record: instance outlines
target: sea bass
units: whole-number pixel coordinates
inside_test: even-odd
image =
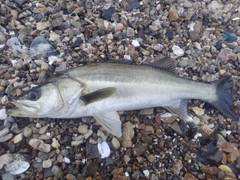
[[[186,120],[192,118],[188,115],[187,108],[188,99],[197,99],[205,101],[209,103],[220,111],[225,116],[235,121],[239,120],[238,116],[234,111],[231,95],[232,91],[233,82],[231,77],[224,77],[217,81],[211,83],[199,82],[179,77],[174,72],[175,68],[170,58],[166,57],[161,60],[150,65],[137,65],[118,63],[99,63],[91,64],[71,69],[56,75],[45,83],[37,87],[33,88],[28,92],[10,102],[10,106],[7,106],[7,113],[12,116],[39,118],[47,117],[52,118],[75,118],[87,116],[92,116],[108,131],[116,136],[122,136],[121,126],[121,122],[117,111],[124,111],[155,107],[164,107],[173,112],[179,115],[181,119]]]

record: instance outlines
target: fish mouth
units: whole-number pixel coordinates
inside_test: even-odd
[[[32,104],[19,103],[16,101],[11,101],[13,102],[8,102],[6,105],[6,113],[11,116],[26,117],[30,117],[35,116],[35,115],[37,111],[40,107],[38,105]]]

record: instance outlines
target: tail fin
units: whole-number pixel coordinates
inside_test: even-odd
[[[217,92],[218,99],[214,102],[210,102],[210,104],[216,108],[223,114],[234,121],[238,121],[239,119],[239,117],[234,111],[232,99],[231,92],[232,94],[233,81],[231,77],[230,76],[222,78],[219,80],[212,83],[215,85]]]

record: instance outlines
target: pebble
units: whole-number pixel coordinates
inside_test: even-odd
[[[84,143],[84,141],[83,140],[79,140],[77,141],[73,141],[71,142],[71,146],[79,146],[79,145]]]
[[[56,148],[56,149],[60,147],[60,145],[58,141],[58,140],[55,139],[55,141],[54,139],[51,145],[52,147]]]
[[[172,5],[169,10],[168,15],[168,17],[170,21],[174,21],[179,19],[179,16],[176,9],[174,5]]]
[[[9,134],[9,128],[5,128],[7,127],[3,128],[0,132],[0,137],[3,136],[5,136],[8,132]]]
[[[32,139],[29,141],[29,145],[31,146],[35,149],[37,149],[42,152],[46,152],[46,153],[50,152],[51,148],[51,146],[50,145],[45,143],[41,140],[36,139]]]
[[[25,161],[16,160],[12,162],[11,163],[6,165],[5,168],[5,170],[14,175],[17,175],[22,173],[26,171],[30,166],[30,164],[29,163]]]
[[[183,56],[184,54],[184,52],[179,46],[173,45],[172,49],[175,55],[179,56]]]
[[[141,109],[138,114],[141,115],[150,115],[154,113],[154,108],[148,108],[146,109]]]
[[[79,47],[83,42],[83,41],[81,37],[77,37],[77,38],[71,46],[73,48]]]
[[[16,144],[23,140],[23,134],[21,133],[17,135],[13,138],[13,142]]]
[[[232,60],[230,61],[236,61],[237,59],[237,55],[234,53],[227,49],[221,49],[220,54],[219,52],[218,57],[225,65],[228,61]]]
[[[45,134],[47,129],[48,129],[48,125],[44,126],[39,129],[39,134]]]
[[[112,139],[112,143],[115,148],[118,149],[120,147],[120,143],[117,138],[113,137]]]
[[[31,128],[27,127],[26,126],[23,130],[23,133],[24,137],[30,137],[31,136],[33,131],[32,130]]]
[[[52,162],[49,158],[48,160],[44,160],[42,163],[42,167],[44,168],[48,168],[52,166]]]
[[[78,128],[78,132],[81,134],[86,134],[88,131],[88,126],[86,125],[80,125]]]
[[[135,39],[136,40],[132,40],[132,45],[135,47],[139,47],[140,45],[139,41]]]
[[[98,143],[98,149],[99,153],[101,156],[101,158],[105,158],[109,156],[110,154],[110,148],[108,144],[104,141],[102,143]]]
[[[128,155],[124,155],[124,161],[126,164],[131,160],[129,156]]]
[[[9,140],[10,139],[12,139],[13,135],[14,134],[9,133],[3,136],[0,136],[0,142],[5,142]]]
[[[156,161],[156,159],[155,155],[150,154],[150,155],[147,156],[148,161],[152,163]]]
[[[55,51],[54,47],[50,44],[49,43],[43,36],[37,36],[32,42],[30,46],[30,55],[33,56],[40,55],[40,54],[44,56],[49,55],[55,52]]]
[[[6,165],[10,163],[14,160],[13,157],[13,155],[11,154],[4,154],[0,156],[0,171],[2,169],[4,165]]]
[[[41,31],[49,28],[50,26],[51,28],[51,24],[48,20],[47,22],[38,22],[37,25],[37,30]]]
[[[89,129],[85,135],[84,133],[84,138],[87,139],[93,134],[93,132],[90,128],[90,131]]]
[[[104,9],[102,15],[102,16],[104,19],[109,21],[109,19],[110,21],[112,16],[115,12],[115,8],[112,6],[107,9]]]
[[[139,2],[140,1],[132,0],[131,2],[130,0],[126,9],[127,11],[131,11],[131,10],[139,8],[141,6]]]
[[[148,177],[150,174],[149,170],[143,170],[143,175],[144,173],[145,177]]]
[[[238,149],[236,147],[235,149],[234,147],[233,152],[229,153],[227,156],[227,162],[231,164],[235,162],[240,156],[240,153]]]
[[[123,128],[122,139],[122,146],[126,148],[128,148],[132,146],[132,141],[130,140],[134,137],[134,133],[133,124],[131,122],[127,122],[123,124]]]
[[[183,167],[182,161],[180,160],[178,160],[173,166],[173,172],[175,175],[179,175],[181,170]]]
[[[204,109],[197,107],[192,107],[192,109],[197,116],[201,116],[204,115],[205,111]]]
[[[59,166],[55,165],[52,167],[52,171],[53,175],[57,177],[58,178],[62,179],[63,178],[62,175],[63,177],[63,172]]]
[[[127,37],[134,37],[135,36],[135,32],[133,28],[129,27],[127,29]]]
[[[63,159],[65,163],[69,164],[70,163],[71,163],[70,159],[66,157],[63,158]]]

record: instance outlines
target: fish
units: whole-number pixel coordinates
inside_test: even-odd
[[[232,93],[233,81],[231,76],[224,77],[216,81],[210,82],[201,82],[181,77],[176,75],[174,63],[170,57],[166,57],[152,64],[142,65],[138,65],[130,63],[122,63],[110,62],[94,63],[66,70],[66,71],[56,74],[46,82],[38,86],[33,88],[19,97],[12,99],[6,109],[8,115],[19,117],[44,118],[78,118],[88,116],[93,116],[104,129],[118,137],[122,136],[122,126],[118,111],[126,111],[157,107],[163,107],[172,112],[178,114],[179,118],[185,120],[192,120],[188,114],[187,107],[188,99],[198,99],[207,102],[217,109],[224,115],[234,121],[238,121],[239,117],[234,111],[232,99]]]

